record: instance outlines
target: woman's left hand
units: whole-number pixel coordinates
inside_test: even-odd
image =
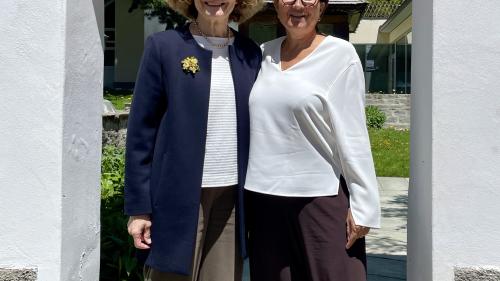
[[[361,238],[368,234],[368,233],[370,229],[369,227],[361,226],[356,225],[353,218],[350,207],[348,210],[348,214],[346,219],[347,229],[347,236],[348,240],[346,245],[346,249],[349,249],[355,242],[358,238]]]

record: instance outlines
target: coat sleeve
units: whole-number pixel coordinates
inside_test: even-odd
[[[374,166],[366,123],[365,110],[365,91],[363,70],[359,60],[354,60],[331,85],[328,95],[331,108],[331,115],[334,137],[342,170],[350,195],[350,206],[353,217],[357,225],[375,228],[380,228],[380,206],[378,189]]]
[[[131,216],[149,214],[152,212],[151,204],[150,185],[150,181],[155,143],[157,133],[160,121],[166,109],[166,96],[164,92],[162,78],[162,68],[157,46],[153,37],[149,36],[145,43],[144,51],[138,73],[135,86],[131,108],[128,121],[125,160],[125,188],[124,192],[125,202],[125,214]]]

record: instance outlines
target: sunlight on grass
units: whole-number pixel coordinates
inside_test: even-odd
[[[131,103],[132,97],[132,91],[130,90],[105,90],[104,93],[104,99],[108,100],[114,105],[115,109],[119,110],[123,110],[125,107],[126,103]]]
[[[410,150],[409,146],[410,134],[409,130],[397,130],[388,128],[379,130],[371,129],[369,131],[372,150],[377,176],[382,177],[409,177],[409,166]]]

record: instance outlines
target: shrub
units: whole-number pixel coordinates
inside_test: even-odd
[[[143,279],[141,274],[142,268],[135,257],[135,251],[132,240],[127,231],[127,218],[123,213],[124,163],[124,149],[111,146],[103,147],[101,171],[101,244],[100,281],[137,281]]]
[[[365,110],[366,114],[366,122],[368,127],[370,128],[377,129],[381,129],[383,126],[386,120],[386,116],[384,112],[382,112],[377,106],[368,105]]]

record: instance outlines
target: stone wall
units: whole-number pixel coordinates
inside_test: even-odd
[[[106,145],[112,145],[121,147],[125,147],[125,142],[126,136],[128,116],[129,112],[123,111],[116,114],[107,114],[103,115],[103,129],[102,142],[103,146]]]
[[[488,267],[482,266],[484,267],[454,267],[454,281],[495,281],[500,280],[500,269],[497,267]]]
[[[387,115],[386,127],[409,128],[410,118],[410,95],[400,94],[366,94],[366,105],[373,105],[378,107]],[[107,114],[103,115],[103,145],[113,145],[122,147],[125,146],[126,132],[128,117],[128,112],[124,111],[115,114]]]
[[[390,127],[403,128],[408,129],[410,125],[410,94],[366,94],[366,106],[371,105],[376,106],[387,115],[387,119],[384,127]]]

